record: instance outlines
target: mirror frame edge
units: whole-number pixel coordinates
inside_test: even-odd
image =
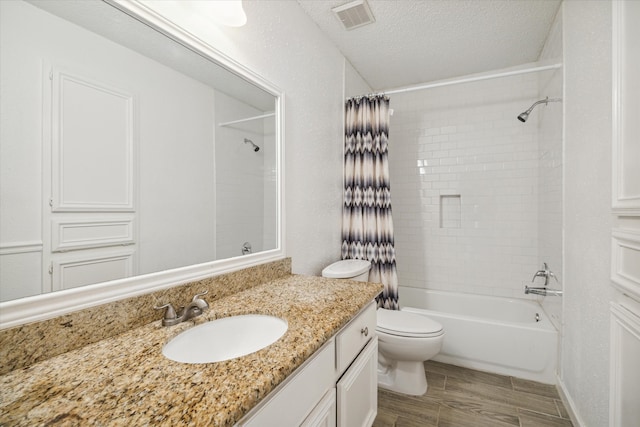
[[[251,82],[276,97],[276,144],[276,196],[277,242],[275,249],[248,255],[213,261],[75,288],[27,297],[0,303],[0,331],[29,323],[45,320],[88,308],[173,287],[177,285],[239,270],[252,266],[286,258],[285,242],[284,195],[284,141],[285,93],[259,75],[136,0],[101,0],[137,20],[212,61],[217,63],[239,77]]]

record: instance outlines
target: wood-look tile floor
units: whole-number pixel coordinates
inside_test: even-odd
[[[425,364],[429,391],[423,396],[409,396],[380,389],[378,391],[378,413],[372,427],[565,427],[571,427],[572,423],[554,386],[521,379],[478,371],[427,360]]]

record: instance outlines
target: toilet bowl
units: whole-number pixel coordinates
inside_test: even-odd
[[[437,322],[423,315],[396,310],[388,310],[380,308],[377,311],[377,322],[376,333],[378,337],[378,386],[397,392],[412,395],[423,395],[427,390],[427,384],[423,361],[429,360],[440,352],[444,338],[444,332],[442,326]],[[344,260],[331,264],[322,271],[323,277],[363,281],[367,281],[370,266],[370,262],[365,260]]]
[[[379,308],[377,312],[377,324],[376,331],[378,338],[379,359],[378,364],[378,386],[397,392],[412,395],[423,395],[427,390],[427,384],[424,361],[431,359],[440,352],[444,338],[444,332],[442,327],[438,322],[418,314],[395,310],[390,310]]]

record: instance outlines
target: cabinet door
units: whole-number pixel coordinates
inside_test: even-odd
[[[375,419],[377,412],[377,352],[378,338],[374,337],[345,373],[337,384],[337,427],[358,427],[363,426],[370,427]]]
[[[292,374],[274,391],[256,407],[247,414],[237,425],[243,427],[299,426],[315,408],[320,400],[325,396],[327,391],[334,388],[335,378],[333,374],[335,369],[335,342],[332,338],[328,343]]]
[[[305,420],[301,425],[301,427],[336,427],[336,392],[335,388],[333,388],[327,392],[323,398]]]

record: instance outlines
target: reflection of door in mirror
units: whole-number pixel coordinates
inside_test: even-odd
[[[135,257],[137,236],[135,235],[136,211],[134,200],[137,136],[134,130],[138,125],[134,113],[135,97],[124,90],[107,84],[105,70],[95,70],[90,77],[80,66],[65,70],[47,64],[43,69],[43,110],[45,119],[43,125],[44,146],[52,149],[43,151],[44,178],[43,191],[51,196],[43,208],[43,292],[61,290],[130,276],[136,273]]]
[[[1,50],[2,107],[0,149],[1,192],[0,221],[0,302],[52,291],[241,256],[243,242],[251,241],[254,253],[277,248],[277,160],[275,97],[144,26],[139,35],[121,21],[110,27],[103,12],[93,22],[102,26],[99,34],[115,33],[120,42],[131,41],[134,47],[127,47],[39,8],[43,7],[64,8],[64,2],[31,3],[16,1],[2,3]],[[88,2],[81,7],[107,7],[103,2]],[[254,142],[259,151],[244,143],[245,138]],[[123,30],[130,37],[120,37]],[[141,51],[150,45],[149,53]]]
[[[60,44],[52,62],[66,64],[61,72],[55,64],[48,73],[52,84],[50,133],[45,125],[44,135],[50,135],[51,153],[51,184],[44,179],[44,188],[51,187],[52,207],[44,206],[43,243],[43,290],[59,290],[208,261],[215,259],[215,222],[211,220],[211,212],[215,211],[214,177],[211,165],[214,155],[215,92],[212,88],[128,49],[97,36],[87,39],[84,34],[84,46],[75,43],[69,47]],[[105,55],[108,61],[85,61],[86,50],[93,50]],[[55,246],[56,240],[78,244],[61,248]],[[65,27],[72,37],[80,37],[75,27]],[[140,188],[140,197],[134,197],[136,188]],[[49,245],[48,235],[56,236]]]

